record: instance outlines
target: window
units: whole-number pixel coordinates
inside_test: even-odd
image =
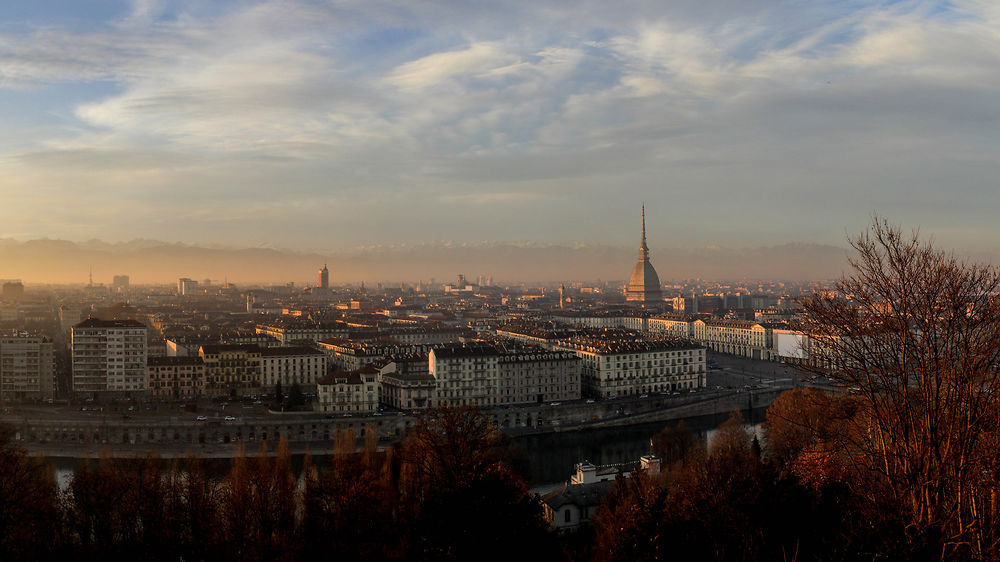
[[[571,511],[568,507],[564,512],[564,522],[567,523],[571,523]]]

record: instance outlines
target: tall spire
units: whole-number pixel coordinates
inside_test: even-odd
[[[642,225],[641,244],[639,250],[639,259],[642,261],[648,261],[649,257],[648,252],[648,247],[646,241],[645,224],[644,203],[642,206]]]

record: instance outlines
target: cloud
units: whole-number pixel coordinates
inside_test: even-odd
[[[82,28],[39,25],[25,30],[0,29],[0,91],[33,92],[70,121],[24,132],[22,143],[5,136],[6,197],[19,188],[44,195],[16,200],[0,213],[12,231],[39,235],[170,238],[182,224],[188,241],[222,237],[314,247],[315,231],[348,244],[461,236],[478,224],[489,238],[508,240],[527,235],[556,240],[627,241],[637,200],[666,211],[675,238],[724,244],[755,235],[765,244],[806,236],[832,244],[874,208],[905,221],[952,231],[960,244],[995,237],[985,211],[1000,201],[990,181],[1000,170],[992,155],[1000,139],[995,101],[1000,80],[1000,13],[991,2],[814,2],[792,11],[772,2],[656,2],[608,3],[508,2],[473,7],[463,2],[400,3],[350,0],[336,3],[269,1],[241,3],[137,2],[108,21]],[[95,80],[115,85],[95,97],[50,93]],[[61,221],[35,221],[62,194],[80,215],[60,211]],[[506,222],[490,217],[490,206],[526,209]],[[975,236],[967,229],[947,228],[957,222],[983,225]],[[557,212],[560,201],[572,200],[573,216]],[[72,185],[85,186],[87,196],[64,192]],[[706,231],[706,215],[721,224]],[[597,217],[600,228],[579,229]],[[941,201],[942,185],[956,194]],[[135,218],[113,220],[116,211]]]
[[[463,50],[437,53],[404,63],[389,73],[386,79],[388,83],[410,92],[441,85],[447,81],[463,77],[486,78],[492,75],[502,75],[508,73],[518,61],[518,56],[503,51],[498,45],[487,43],[476,43]]]

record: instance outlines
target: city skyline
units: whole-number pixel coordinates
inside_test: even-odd
[[[1000,196],[988,182],[998,170],[995,84],[1000,83],[1000,12],[989,2],[812,3],[793,9],[769,2],[743,2],[707,7],[695,2],[607,4],[502,3],[471,9],[462,4],[246,2],[241,4],[157,1],[76,3],[51,1],[10,6],[0,29],[0,113],[6,126],[0,137],[0,156],[5,172],[0,238],[128,241],[140,239],[242,248],[266,247],[327,254],[360,247],[481,242],[633,247],[636,208],[646,201],[654,261],[668,248],[771,247],[794,242],[843,247],[844,233],[861,230],[873,211],[933,234],[941,246],[991,253],[998,233],[991,211]]]

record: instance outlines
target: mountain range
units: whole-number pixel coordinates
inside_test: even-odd
[[[95,283],[110,284],[113,274],[129,275],[133,284],[173,283],[180,277],[239,283],[315,283],[317,270],[326,262],[331,272],[331,283],[384,282],[391,283],[454,279],[460,272],[473,282],[481,275],[492,277],[496,283],[616,280],[627,279],[637,257],[636,249],[606,245],[483,242],[458,244],[445,242],[412,245],[374,246],[336,252],[308,252],[269,248],[239,248],[178,244],[145,239],[116,243],[93,240],[83,242],[49,239],[22,241],[0,238],[0,279],[20,279],[27,283],[86,283],[92,269]],[[652,262],[664,282],[693,278],[738,280],[773,279],[797,280],[838,278],[847,263],[845,249],[821,244],[793,243],[776,246],[740,248],[705,247],[701,248],[666,247],[652,250]]]

